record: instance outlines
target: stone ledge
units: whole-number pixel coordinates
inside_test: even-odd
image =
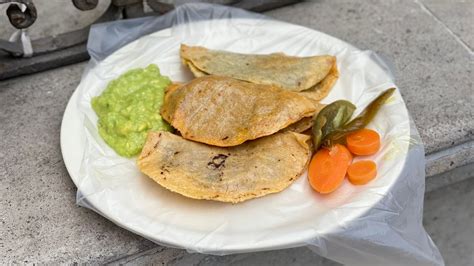
[[[85,63],[81,63],[37,74],[0,82],[0,136],[0,211],[0,234],[2,238],[0,245],[0,264],[36,262],[57,263],[83,262],[96,263],[118,261],[129,254],[133,260],[137,253],[151,255],[148,250],[155,249],[156,245],[117,226],[91,211],[75,206],[75,188],[62,162],[59,146],[59,131],[62,114],[69,98],[79,82]],[[415,120],[427,150],[427,192],[470,177],[464,173],[472,173],[472,148],[454,148],[473,141],[474,133],[472,82],[473,78],[472,60],[468,52],[438,23],[415,3],[410,1],[379,1],[355,2],[347,0],[309,2],[269,12],[275,18],[310,27],[327,33],[349,42],[361,48],[374,50],[391,58],[397,71],[397,81],[411,114]],[[158,247],[155,251],[168,255],[162,260],[172,263],[204,261],[216,264],[228,262],[228,259],[197,254],[187,255],[185,251]],[[435,212],[439,205],[459,195],[449,189],[451,194],[426,208],[424,212]],[[293,258],[291,254],[300,254],[319,261],[300,248],[281,252],[288,258]],[[243,262],[252,262],[253,254],[242,254],[232,257]],[[451,3],[438,2],[440,11]],[[462,38],[472,37],[472,31],[463,33]],[[280,258],[269,251],[265,256]],[[465,17],[463,23],[469,26],[469,17]],[[281,261],[272,260],[273,265]]]

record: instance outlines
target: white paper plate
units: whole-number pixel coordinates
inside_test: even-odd
[[[356,104],[359,111],[383,90],[393,86],[390,74],[373,61],[373,53],[362,52],[342,41],[322,33],[302,27],[281,22],[244,19],[233,19],[231,24],[226,20],[205,21],[161,31],[141,38],[117,51],[85,74],[78,88],[71,97],[64,114],[61,130],[61,147],[65,163],[71,177],[81,193],[77,203],[85,204],[120,226],[159,243],[207,253],[231,253],[293,247],[317,241],[319,237],[343,228],[348,222],[362,215],[385,195],[396,180],[404,164],[408,148],[410,132],[408,113],[398,90],[390,102],[386,104],[370,126],[381,134],[383,147],[377,155],[368,158],[377,161],[379,173],[377,179],[365,186],[353,186],[347,182],[336,192],[326,196],[319,195],[310,188],[305,174],[285,191],[235,205],[216,202],[193,200],[168,191],[141,174],[135,167],[135,161],[119,157],[97,136],[96,117],[89,104],[91,97],[99,95],[108,82],[131,68],[143,67],[151,63],[157,64],[163,73],[173,80],[183,81],[192,78],[188,70],[181,66],[179,58],[179,43],[201,45],[211,48],[248,53],[260,53],[283,52],[292,55],[332,54],[337,56],[340,78],[330,94],[324,101],[328,103],[338,99],[347,99]]]

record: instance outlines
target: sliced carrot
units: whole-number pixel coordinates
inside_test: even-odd
[[[366,184],[375,178],[377,174],[377,171],[375,162],[368,160],[362,160],[353,163],[349,166],[347,170],[348,178],[351,183],[355,185],[362,185]]]
[[[348,149],[354,154],[359,155],[370,155],[374,154],[379,150],[380,146],[380,138],[379,134],[375,131],[370,129],[361,129],[350,134],[346,137],[346,141]]]
[[[309,166],[309,173],[308,177],[311,185],[314,190],[320,193],[326,194],[334,191],[339,188],[343,181],[348,167],[352,160],[352,156],[345,146],[337,144],[329,149],[329,150],[324,148],[319,150],[313,157]]]

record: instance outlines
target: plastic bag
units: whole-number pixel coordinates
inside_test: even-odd
[[[125,228],[163,245],[185,248],[189,251],[221,255],[242,252],[287,248],[306,245],[321,255],[345,264],[358,264],[443,265],[443,259],[422,225],[422,215],[425,174],[424,148],[399,92],[394,100],[383,107],[371,126],[381,132],[383,147],[372,159],[381,164],[379,177],[367,185],[356,187],[346,183],[336,192],[326,197],[315,194],[308,185],[305,174],[283,192],[235,205],[187,199],[164,189],[139,173],[133,159],[122,158],[106,145],[97,133],[97,118],[90,105],[91,98],[98,95],[112,79],[129,69],[156,63],[164,74],[177,81],[187,81],[193,77],[180,63],[178,49],[181,42],[245,53],[260,53],[283,52],[294,55],[332,54],[337,56],[340,78],[333,90],[324,102],[328,103],[342,98],[355,102],[359,111],[383,89],[394,86],[391,70],[371,51],[360,51],[348,44],[327,35],[306,28],[272,20],[264,16],[233,8],[207,4],[186,4],[161,17],[149,17],[94,25],[90,32],[88,47],[91,58],[77,91],[77,108],[82,115],[85,140],[80,171],[73,178],[78,188],[77,204],[90,208]]]

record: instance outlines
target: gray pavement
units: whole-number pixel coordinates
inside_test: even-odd
[[[267,14],[275,18],[319,30],[346,41],[361,49],[373,50],[392,62],[396,70],[396,81],[424,142],[428,154],[472,140],[474,136],[474,95],[472,82],[474,78],[472,50],[468,49],[446,29],[446,25],[436,19],[422,7],[422,3],[418,1],[368,1],[360,2],[348,0],[339,0],[335,1],[313,1],[271,11]],[[463,8],[472,15],[466,16],[464,21],[454,13],[450,15],[458,18],[466,28],[465,35],[474,36],[473,26],[468,32],[468,25],[473,25],[474,8],[471,0],[469,8]],[[444,3],[445,15],[457,2],[437,1],[438,6]],[[471,163],[474,156],[471,149]],[[439,171],[433,170],[433,174]]]
[[[425,228],[437,245],[445,261],[446,265],[474,265],[474,209],[472,205],[472,199],[474,199],[474,179],[469,179],[447,187],[441,188],[426,195],[424,209],[424,222]]]
[[[447,265],[472,265],[474,261],[474,242],[474,228],[472,224],[474,217],[474,209],[471,204],[474,197],[474,180],[470,179],[429,193],[425,196],[424,224],[427,231],[438,246]],[[170,261],[168,257],[168,251],[159,246],[148,251],[132,256],[127,257],[110,262],[110,265],[147,265],[164,263],[168,265],[231,265],[235,266],[242,265],[318,265],[333,266],[341,264],[323,258],[313,253],[306,247],[278,251],[251,253],[219,257],[199,254],[188,254],[184,256],[181,254]]]
[[[474,36],[473,32],[474,18],[474,9],[472,6],[472,1],[466,0],[462,0],[450,1],[449,7],[447,7],[447,2],[440,0],[422,0],[417,3],[422,6],[433,18],[444,26],[446,31],[452,33],[453,37],[467,46],[466,49],[468,49],[472,52],[474,48]]]
[[[427,195],[425,206],[425,224],[449,265],[474,265],[472,240],[474,217],[472,205],[474,186],[472,164],[474,160],[473,58],[472,51],[474,5],[472,1],[369,1],[359,2],[338,0],[308,2],[266,13],[273,17],[319,30],[347,41],[362,49],[375,50],[391,60],[396,69],[397,82],[426,147],[427,155],[427,188],[434,191]],[[0,264],[33,262],[54,263],[68,262],[125,263],[139,264],[148,263],[179,265],[199,264],[204,265],[257,265],[305,265],[309,264],[332,265],[336,264],[315,255],[304,248],[261,253],[254,253],[220,257],[192,254],[180,250],[161,247],[116,226],[93,212],[75,205],[75,188],[64,166],[59,146],[59,132],[62,115],[68,99],[79,82],[85,62],[41,73],[0,82],[0,248]],[[47,34],[47,26],[60,33],[68,24],[38,24],[38,34]],[[1,14],[0,19],[0,39],[8,34]],[[85,20],[70,18],[80,27]],[[462,183],[449,185],[464,179]]]

